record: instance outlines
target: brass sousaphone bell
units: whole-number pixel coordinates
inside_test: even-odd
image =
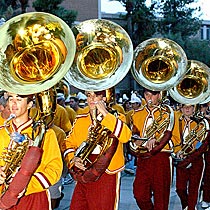
[[[50,88],[60,81],[64,76],[71,66],[72,62],[73,62],[76,48],[75,40],[72,31],[66,23],[59,18],[51,14],[39,12],[32,12],[19,15],[7,21],[0,29],[1,36],[0,51],[0,86],[2,89],[20,94],[34,94]]]
[[[151,38],[139,44],[136,48],[134,52],[134,58],[133,65],[131,71],[135,80],[141,85],[146,88],[152,90],[161,91],[168,90],[178,84],[183,77],[186,72],[187,62],[187,58],[185,53],[183,49],[175,42],[171,40],[164,38]]]
[[[75,59],[70,69],[66,75],[65,74],[65,79],[71,84],[76,87],[83,90],[96,91],[104,90],[113,87],[121,81],[127,74],[130,69],[132,63],[133,55],[133,47],[132,42],[126,31],[122,27],[115,23],[107,20],[99,19],[93,19],[82,22],[76,26],[71,30],[74,32],[77,46]]]
[[[205,64],[199,61],[195,60],[188,60],[188,64],[187,66],[186,73],[179,83],[173,87],[169,90],[169,93],[174,100],[180,103],[189,104],[197,104],[202,103],[206,100],[207,100],[210,94],[210,68]]]

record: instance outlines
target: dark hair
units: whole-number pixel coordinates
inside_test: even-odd
[[[71,95],[70,100],[72,99],[76,102],[80,101],[79,100],[77,97],[73,96],[72,97]]]
[[[7,103],[7,101],[4,97],[3,95],[0,99],[0,105],[3,105],[1,106],[6,107]]]
[[[101,96],[106,97],[106,90],[101,90],[103,91],[95,91],[94,93],[97,95],[103,95]]]
[[[130,101],[129,99],[127,100],[125,100],[122,105],[125,110],[126,108],[126,104],[131,102]]]
[[[203,103],[205,104],[200,104],[201,107],[208,107],[208,103]]]
[[[31,102],[32,100],[33,102],[34,96],[33,94],[27,95],[20,95],[18,94],[19,97],[23,98],[27,98],[27,103]]]
[[[152,90],[145,88],[143,89],[143,93],[148,92],[152,93],[154,95],[159,94],[161,92],[159,91]]]

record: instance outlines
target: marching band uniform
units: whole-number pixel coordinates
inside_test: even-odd
[[[134,183],[134,196],[137,202],[137,203],[141,210],[153,210],[153,205],[151,201],[151,189],[154,193],[154,210],[167,210],[168,208],[170,191],[171,177],[171,169],[170,171],[171,166],[170,155],[172,151],[170,145],[166,144],[162,150],[153,156],[149,157],[139,156],[137,159],[137,168],[136,175]],[[134,113],[132,121],[134,126],[135,126],[139,132],[140,136],[145,132],[146,126],[151,119],[157,119],[160,113],[158,108],[156,108],[151,112],[146,108],[138,110]]]
[[[69,106],[65,106],[65,108],[67,111],[69,119],[71,123],[72,125],[76,117],[77,113]]]
[[[65,133],[68,133],[71,129],[72,126],[70,121],[68,117],[68,114],[65,108],[58,104],[56,106],[56,110],[54,120],[54,124],[64,130]]]
[[[207,153],[206,151],[204,155],[205,161],[205,168],[203,178],[203,183],[202,188],[203,192],[202,207],[205,208],[209,207],[210,205],[210,149],[210,145],[208,145],[208,148]]]
[[[125,162],[123,152],[123,143],[127,142],[131,136],[131,132],[124,122],[125,122],[125,116],[120,114],[118,119],[110,113],[108,113],[101,122],[101,126],[102,125],[109,129],[112,133],[119,141],[115,152],[107,169],[96,181],[85,183],[78,181],[75,188],[71,203],[70,210],[82,210],[86,209],[96,210],[100,209],[107,210],[111,210],[118,209],[119,189],[120,182],[119,184],[120,173],[124,168]],[[84,140],[88,138],[88,132],[89,128],[92,123],[91,116],[89,112],[88,114],[78,115],[76,119],[70,134],[65,141],[65,144],[63,148],[65,158],[68,164],[74,156],[75,151],[81,144]]]
[[[203,197],[201,206],[204,208],[210,207],[210,145],[209,143],[207,151],[204,153],[205,167],[203,178],[202,185]],[[208,112],[208,103],[206,104],[201,104],[200,107],[201,111],[206,119],[210,122],[210,116]]]
[[[63,170],[62,175],[60,179],[56,184],[49,187],[50,197],[51,195],[51,201],[52,209],[53,209],[59,206],[60,201],[62,197],[61,189],[62,187],[62,177],[66,175],[66,164],[63,159]],[[57,138],[57,143],[58,141],[59,148],[61,148],[64,140],[66,137],[66,135],[64,131],[59,127],[53,124],[51,127],[55,133]]]
[[[198,198],[199,189],[200,187],[203,174],[204,166],[204,162],[202,154],[207,148],[207,142],[201,147],[191,154],[190,154],[184,159],[176,164],[176,191],[181,201],[182,209],[195,210]],[[197,124],[197,123],[189,118],[186,118],[184,114],[176,119],[173,131],[172,139],[176,139],[182,141],[180,145],[174,148],[174,152],[176,155],[184,145],[188,143],[184,141],[186,137],[189,133]],[[197,142],[196,140],[192,146],[195,147]],[[190,148],[186,151],[190,153]],[[192,106],[190,105],[182,105],[185,106]]]
[[[60,151],[54,131],[52,129],[48,129],[46,133],[41,147],[43,151],[41,161],[38,167],[32,177],[26,189],[24,196],[19,199],[18,204],[9,209],[18,209],[23,210],[21,209],[30,210],[41,209],[50,210],[51,208],[49,201],[49,197],[47,189],[52,185],[56,183],[60,178],[62,170],[63,165]],[[8,128],[12,132],[17,132],[21,134],[28,134],[29,138],[32,139],[32,119],[29,120],[20,126],[21,127],[16,128],[14,124],[11,122]],[[0,141],[0,155],[4,150],[6,148],[11,144],[10,137],[3,126],[0,130],[0,135],[3,140],[4,141]],[[5,165],[5,162],[1,158],[0,162],[2,167]]]

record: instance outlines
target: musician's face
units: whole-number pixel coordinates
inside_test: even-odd
[[[13,93],[9,93],[8,96],[8,103],[11,114],[15,114],[16,116],[17,117],[25,115],[25,116],[28,115],[28,108],[29,110],[32,106],[32,102],[28,103],[27,101],[27,97],[21,97],[18,95]]]
[[[181,110],[183,114],[183,115],[189,117],[187,116],[192,116],[194,111],[194,106],[190,105],[183,105],[181,109]]]
[[[161,95],[160,94],[159,92],[155,93],[149,91],[145,91],[144,93],[144,97],[146,101],[147,104],[150,105],[158,105],[160,100]]]
[[[97,95],[97,94],[94,93],[96,92],[88,92],[86,93],[87,97],[87,102],[90,109],[95,109],[96,105],[96,104],[98,101],[102,101],[103,99],[103,95],[101,94]]]

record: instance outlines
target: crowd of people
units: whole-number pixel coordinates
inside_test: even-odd
[[[63,196],[61,188],[75,180],[76,182],[70,205],[71,210],[89,209],[94,210],[102,209],[113,210],[118,209],[120,185],[120,173],[124,171],[134,176],[133,189],[133,195],[140,210],[167,210],[169,205],[171,182],[176,169],[176,192],[180,199],[182,210],[195,210],[199,200],[201,199],[203,208],[210,209],[210,168],[209,137],[210,103],[200,104],[173,104],[168,98],[164,100],[160,91],[154,91],[144,88],[142,95],[135,91],[128,96],[124,94],[117,100],[107,102],[106,91],[88,91],[66,97],[60,90],[56,90],[56,108],[53,112],[53,119],[49,124],[41,146],[41,155],[37,165],[31,173],[28,180],[22,188],[12,197],[13,203],[8,202],[3,199],[8,193],[2,193],[2,199],[0,205],[3,209],[39,209],[40,204],[43,209],[54,209],[58,207]],[[1,145],[1,154],[7,146],[11,149],[16,138],[23,138],[26,134],[30,141],[26,147],[30,148],[30,142],[32,138],[33,122],[37,116],[37,108],[33,98],[3,91],[0,99]],[[1,159],[0,182],[3,191],[7,175],[5,171],[5,163]],[[9,187],[6,191],[11,191],[10,186],[21,171],[22,165],[9,182]],[[15,117],[8,120],[13,113]]]

